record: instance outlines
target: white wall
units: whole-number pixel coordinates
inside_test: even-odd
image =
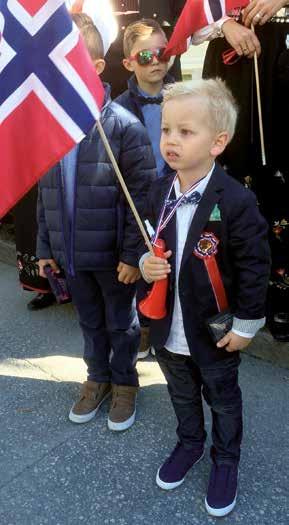
[[[190,46],[189,50],[186,53],[182,55],[181,60],[182,72],[185,79],[196,78],[201,77],[203,62],[206,50],[208,43],[206,42],[198,46]]]

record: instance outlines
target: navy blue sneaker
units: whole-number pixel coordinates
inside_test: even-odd
[[[156,478],[156,482],[159,487],[165,490],[171,490],[182,484],[188,471],[199,461],[204,457],[204,449],[185,449],[179,441],[170,456],[158,470]]]
[[[205,502],[206,509],[209,514],[215,517],[221,517],[225,516],[231,512],[235,506],[237,495],[238,471],[238,465],[217,464],[213,463],[211,470],[207,495]]]

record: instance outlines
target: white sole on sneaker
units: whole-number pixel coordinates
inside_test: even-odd
[[[137,355],[137,360],[145,359],[147,356],[148,358],[148,356],[150,352],[150,348],[149,348],[145,351],[139,352]]]
[[[117,423],[112,421],[108,418],[108,428],[113,431],[122,431],[126,430],[132,426],[134,424],[135,420],[136,413],[136,409],[135,408],[134,412],[130,418],[129,418],[125,421]]]
[[[158,470],[156,477],[156,483],[161,489],[166,490],[172,490],[176,488],[181,485],[184,481],[188,473],[179,481],[171,483],[165,482],[159,477],[159,473],[161,468],[161,466]],[[196,464],[202,460],[205,454],[205,450],[202,455],[194,464],[191,468],[193,468]],[[191,469],[188,471],[189,472]]]
[[[177,482],[172,483],[168,483],[164,482],[160,479],[159,474],[160,468],[157,473],[156,479],[156,483],[161,489],[166,490],[172,490],[176,488],[182,484],[184,482],[185,478],[185,477],[179,481]]]
[[[154,348],[155,347],[151,347],[150,349],[152,356],[156,357],[154,356],[156,356],[156,352]]]
[[[70,421],[74,423],[81,424],[86,423],[93,419],[97,413],[101,406],[104,401],[111,395],[111,391],[106,394],[106,395],[99,404],[97,408],[90,412],[86,414],[80,415],[73,413],[74,404],[70,411],[69,416],[68,416]]]
[[[237,497],[236,495],[232,503],[229,505],[225,507],[221,508],[216,508],[210,507],[208,503],[207,504],[207,499],[205,499],[205,506],[207,511],[209,515],[216,517],[223,517],[229,514],[234,508],[236,504]]]

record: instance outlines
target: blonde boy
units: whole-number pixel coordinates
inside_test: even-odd
[[[178,442],[172,453],[158,471],[156,481],[161,488],[168,490],[175,488],[181,484],[190,468],[204,457],[205,434],[202,395],[212,410],[212,438],[211,457],[213,461],[205,504],[208,512],[214,516],[225,516],[234,508],[236,501],[238,470],[242,432],[242,400],[238,381],[239,351],[245,348],[255,334],[264,324],[265,300],[269,276],[270,262],[266,223],[258,210],[254,194],[227,175],[216,160],[233,136],[237,113],[232,95],[220,80],[200,80],[194,82],[174,84],[165,89],[163,105],[161,147],[162,156],[175,172],[153,183],[148,199],[149,220],[159,236],[165,241],[167,248],[165,260],[145,253],[140,260],[140,266],[144,279],[150,282],[168,278],[170,282],[167,300],[168,311],[165,318],[151,323],[151,341],[156,351],[157,359],[166,378],[171,399],[178,421]],[[216,344],[210,336],[207,326],[208,320],[227,307],[233,315],[232,328]]]

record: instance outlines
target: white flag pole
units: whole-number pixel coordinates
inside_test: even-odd
[[[262,114],[262,108],[260,92],[259,70],[257,53],[255,51],[254,56],[254,68],[255,72],[256,90],[257,99],[258,115],[259,125],[260,139],[261,151],[262,163],[264,167],[266,164],[266,158],[264,138],[264,132]],[[255,29],[253,24],[251,24],[251,28],[254,33],[255,33]]]

